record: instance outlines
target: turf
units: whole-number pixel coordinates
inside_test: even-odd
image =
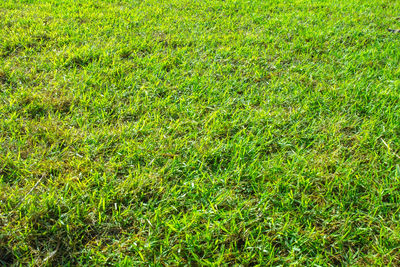
[[[400,68],[399,35],[388,32],[387,28],[400,28],[397,20],[400,2],[393,0],[268,0],[160,0],[2,0],[0,4],[0,265],[118,265],[122,266],[201,265],[400,265]]]

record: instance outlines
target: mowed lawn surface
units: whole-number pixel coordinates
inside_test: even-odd
[[[307,1],[183,0],[108,1],[104,0],[7,0],[0,2],[0,264],[63,265],[234,265],[339,265],[400,264],[400,127],[400,36],[389,32],[387,28],[400,28],[400,1],[388,0]]]

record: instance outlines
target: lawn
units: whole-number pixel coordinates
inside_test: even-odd
[[[1,0],[0,5],[0,265],[117,265],[121,266],[278,265],[400,265],[400,35],[386,30],[400,28],[400,1],[391,0],[102,0]]]

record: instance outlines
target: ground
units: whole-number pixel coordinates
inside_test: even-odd
[[[197,265],[375,265],[400,264],[400,188],[400,68],[399,35],[389,32],[386,28],[400,28],[399,16],[400,1],[390,0],[278,0],[274,1],[216,0],[4,0],[0,2],[0,264],[43,265],[116,265],[126,266]]]

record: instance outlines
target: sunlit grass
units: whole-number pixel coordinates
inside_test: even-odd
[[[0,264],[63,265],[127,265],[287,265],[397,265],[400,260],[400,158],[399,45],[400,35],[388,32],[386,28],[400,28],[399,16],[400,2],[387,0],[311,1],[177,0],[159,1],[7,0],[0,2]]]

